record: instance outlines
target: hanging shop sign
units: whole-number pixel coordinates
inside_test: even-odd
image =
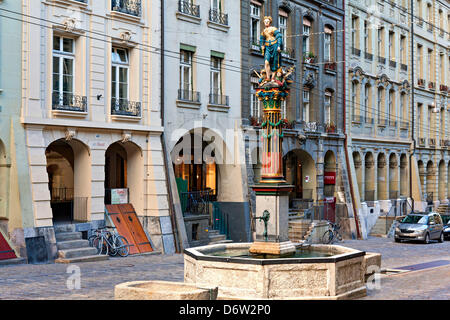
[[[327,185],[335,185],[336,181],[336,173],[334,172],[324,172],[324,184]]]

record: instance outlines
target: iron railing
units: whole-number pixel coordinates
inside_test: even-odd
[[[112,0],[112,11],[120,12],[123,13],[139,17],[141,16],[142,9],[142,5],[141,0]]]
[[[401,70],[406,71],[408,70],[408,65],[401,63],[400,66]]]
[[[181,0],[178,3],[178,11],[181,13],[197,17],[200,17],[200,7],[199,5],[195,5],[189,1],[185,1]]]
[[[112,98],[111,101],[111,114],[114,115],[120,115],[137,117],[141,117],[141,102],[135,102],[124,99],[116,98]]]
[[[372,61],[373,59],[373,54],[368,52],[365,52],[365,59]]]
[[[213,22],[224,25],[228,25],[228,14],[226,14],[216,9],[210,9],[209,14],[209,19],[212,23]]]
[[[324,69],[327,70],[336,71],[337,64],[335,63],[337,62],[333,62],[329,61],[330,62],[325,62],[324,65]]]
[[[281,52],[282,56],[286,58],[295,59],[295,50],[291,48],[287,48],[285,47]]]
[[[209,189],[204,190],[187,192],[181,192],[180,199],[183,215],[210,215],[210,207],[212,200],[214,200],[213,190]]]
[[[78,112],[87,112],[87,96],[81,96],[65,93],[54,92],[52,96],[52,109],[55,110],[73,111]]]
[[[200,93],[195,91],[179,89],[178,92],[178,100],[191,102],[200,103]]]
[[[397,64],[397,62],[392,60],[389,60],[389,66],[393,68],[396,68]]]
[[[386,58],[384,57],[378,56],[378,62],[384,64],[386,63]]]
[[[359,57],[361,54],[361,50],[354,47],[350,48],[352,49],[352,54]]]
[[[210,104],[219,105],[229,106],[229,97],[227,96],[216,94],[210,94],[209,97],[209,102]]]
[[[213,230],[218,230],[220,234],[221,234],[225,235],[228,240],[230,239],[229,220],[229,216],[227,212],[223,212],[220,208],[218,203],[213,201],[212,205],[213,209],[212,218],[212,222],[211,227],[212,225]]]
[[[72,201],[74,198],[74,189],[72,188],[67,188],[63,187],[65,188],[53,188],[50,190],[51,200],[53,202],[63,202]]]

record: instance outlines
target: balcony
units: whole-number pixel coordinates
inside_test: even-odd
[[[325,62],[324,67],[325,70],[327,71],[331,71],[336,72],[337,65],[336,62]]]
[[[178,3],[178,7],[177,18],[185,21],[190,22],[197,24],[200,24],[201,21],[200,16],[200,6],[194,4],[189,1],[185,0],[179,0]]]
[[[282,57],[290,59],[295,59],[295,50],[291,48],[287,48],[285,47],[281,52]]]
[[[112,0],[112,11],[123,13],[139,17],[141,16],[142,8],[141,0]]]
[[[448,91],[448,86],[441,84],[440,87],[440,91],[443,92],[447,93]]]
[[[428,141],[430,147],[435,147],[436,145],[436,139],[432,138],[429,138]]]
[[[200,93],[195,91],[179,89],[178,92],[178,100],[192,102],[196,103],[200,103]]]
[[[418,86],[421,87],[425,87],[425,79],[423,79],[419,78],[418,81]]]
[[[116,98],[112,98],[111,101],[111,115],[119,116],[123,116],[139,118],[141,117],[141,102],[135,102],[124,99]]]
[[[363,123],[364,121],[364,117],[360,115],[352,115],[352,122],[355,123]]]
[[[369,117],[365,117],[365,123],[368,124],[374,124],[374,118]]]
[[[389,61],[389,66],[392,68],[396,68],[397,64],[396,61],[390,60]]]
[[[63,111],[75,112],[79,112],[86,113],[87,111],[87,96],[81,96],[70,94],[65,94],[67,93],[62,94],[55,92],[52,96],[52,110]]]
[[[409,122],[404,120],[401,120],[400,123],[400,129],[408,129],[409,127]]]
[[[365,59],[372,61],[373,61],[373,54],[369,53],[370,52],[365,52],[364,55],[365,55]]]
[[[408,70],[408,66],[405,64],[401,63],[400,65],[400,69],[403,71],[407,71]]]
[[[391,119],[390,118],[388,122],[389,126],[389,127],[394,128],[398,127],[397,126],[397,121]]]
[[[352,54],[359,57],[361,54],[361,50],[354,47],[352,47]]]
[[[379,118],[377,122],[378,126],[382,127],[386,127],[388,123],[388,120],[384,118]]]
[[[327,123],[326,125],[325,123],[325,132],[328,133],[337,133],[337,129],[335,124],[331,123]]]
[[[224,95],[214,94],[210,94],[209,97],[209,103],[213,105],[229,106],[229,97]]]
[[[256,127],[260,127],[263,122],[263,116],[252,116],[249,118],[250,124],[251,126]]]
[[[418,138],[418,142],[419,146],[424,147],[425,147],[426,143],[426,139],[424,138]]]
[[[252,50],[257,52],[261,54],[261,48],[259,42],[259,38],[255,39],[256,38],[251,38],[250,42],[251,48]]]
[[[378,62],[384,64],[386,64],[386,58],[384,57],[378,56]]]
[[[316,57],[312,52],[308,52],[303,55],[303,62],[308,64],[312,64],[316,62]]]
[[[436,87],[435,83],[433,82],[428,82],[428,89],[434,91],[435,91]]]
[[[210,9],[209,12],[209,21],[223,25],[228,26],[228,14],[222,13],[221,11],[214,9]]]

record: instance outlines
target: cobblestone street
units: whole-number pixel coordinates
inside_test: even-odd
[[[67,272],[68,265],[61,264],[0,266],[0,299],[113,299],[114,285],[125,282],[139,280],[158,280],[183,281],[183,255],[148,255],[123,258],[114,258],[107,261],[82,263],[78,264],[81,272],[81,290],[71,290],[67,288],[67,280],[71,274]],[[381,277],[381,283],[380,290],[369,290],[366,299],[450,299],[450,265],[432,268]],[[365,241],[345,240],[342,245],[370,252],[377,252],[382,254],[382,268],[394,269],[401,267],[440,260],[450,260],[450,240],[441,244],[436,242],[427,245],[415,243],[394,243],[393,239],[379,238],[371,238]]]

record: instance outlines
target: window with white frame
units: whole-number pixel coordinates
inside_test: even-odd
[[[261,15],[261,7],[255,4],[251,3],[250,6],[250,21],[251,19],[250,26],[250,32],[252,39],[251,39],[254,44],[258,43],[260,35],[260,29],[261,21],[260,23]]]
[[[428,55],[427,59],[428,65],[428,81],[433,81],[434,79],[432,78],[433,72],[432,68],[433,56],[433,51],[432,49],[428,49]]]
[[[394,126],[395,124],[396,113],[395,110],[395,92],[394,90],[390,90],[389,93],[389,98],[388,96],[389,102],[388,110],[389,114],[388,116],[389,118],[389,122],[390,126]]]
[[[370,53],[369,48],[369,32],[368,21],[364,21],[364,28],[363,33],[364,31],[364,51],[368,53]]]
[[[333,60],[332,48],[332,44],[333,30],[331,27],[327,26],[325,26],[324,33],[324,60],[325,62],[329,62]]]
[[[324,111],[324,123],[327,124],[331,124],[332,122],[331,116],[332,98],[332,93],[328,90],[325,91]]]
[[[401,63],[406,65],[407,54],[406,45],[406,36],[402,35],[400,37],[400,53]]]
[[[309,55],[307,54],[311,51],[310,48],[310,44],[311,24],[311,20],[307,18],[304,18],[303,21],[303,48],[302,46],[303,56]]]
[[[127,49],[112,47],[112,63],[111,82],[112,86],[111,93],[112,98],[116,105],[117,106],[122,105],[128,102],[129,94],[129,54]]]
[[[288,19],[288,18],[287,14],[283,11],[280,11],[279,18],[279,30],[282,36],[282,41],[284,48],[286,48],[287,38]]]
[[[287,109],[287,102],[286,100],[282,100],[280,104],[281,106],[281,116],[283,119],[287,119],[288,118]]]
[[[211,0],[211,9],[216,11],[221,12],[222,7],[221,0]]]
[[[356,120],[355,115],[357,114],[356,110],[357,106],[356,107],[357,83],[354,81],[352,81],[351,86],[351,108],[353,116],[353,120]]]
[[[302,114],[304,123],[305,122],[309,122],[310,120],[309,113],[310,115],[310,94],[309,90],[303,90],[303,114]]]
[[[180,90],[179,99],[186,100],[192,100],[193,83],[192,60],[193,56],[193,52],[185,50],[180,50],[180,73],[179,86]]]
[[[217,57],[211,56],[210,78],[211,88],[211,94],[218,96],[222,95],[221,76],[222,63],[222,59]]]
[[[68,104],[68,101],[71,101],[74,93],[74,67],[75,63],[74,46],[74,39],[58,36],[53,36],[53,86],[52,90],[53,94],[53,104],[62,105]]]
[[[368,117],[370,113],[369,110],[370,112],[370,85],[368,84],[365,85],[364,94],[364,113],[365,121],[368,122]]]
[[[384,89],[383,87],[379,87],[377,93],[377,113],[378,123],[381,123],[381,121],[383,118],[383,114],[384,112],[382,108],[383,108]]]
[[[251,90],[251,111],[250,109],[251,117],[258,119],[259,119],[261,115],[260,102],[256,94],[257,93],[256,91],[258,87],[258,84],[253,84]]]

